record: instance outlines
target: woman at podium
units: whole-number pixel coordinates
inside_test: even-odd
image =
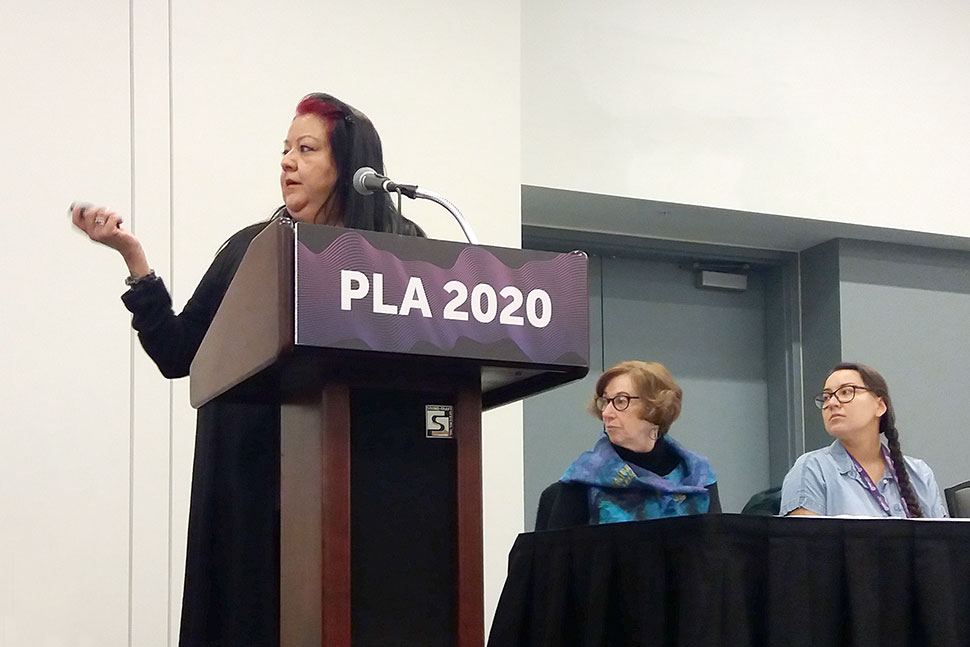
[[[827,447],[809,452],[799,457],[784,479],[780,513],[784,515],[841,515],[883,517],[948,517],[941,491],[929,466],[924,461],[902,455],[893,406],[886,381],[876,370],[862,364],[841,363],[831,371],[815,401],[821,412],[825,429],[835,440]]]
[[[587,410],[603,422],[604,432],[591,450],[584,453],[569,466],[559,481],[548,487],[541,495],[537,513],[536,530],[679,516],[720,511],[716,475],[706,458],[688,450],[668,436],[671,426],[681,413],[682,391],[663,364],[638,361],[624,361],[605,371],[598,379]]]
[[[284,141],[280,177],[283,204],[270,219],[247,227],[228,238],[180,314],[173,313],[171,298],[161,278],[153,272],[139,240],[123,226],[121,216],[108,208],[77,204],[71,208],[72,222],[92,240],[118,251],[129,268],[128,290],[122,297],[142,346],[167,378],[188,376],[190,365],[250,242],[275,218],[289,217],[296,221],[421,236],[420,229],[397,212],[388,194],[379,191],[365,197],[352,189],[355,170],[367,166],[383,174],[382,146],[373,124],[363,113],[333,96],[316,92],[301,99]],[[262,403],[213,400],[199,409],[190,508],[184,592],[179,645],[183,647],[207,645],[276,645],[279,641],[279,403],[270,396]]]

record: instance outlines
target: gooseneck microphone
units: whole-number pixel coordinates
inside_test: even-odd
[[[353,188],[362,195],[371,195],[376,191],[403,195],[412,199],[425,199],[430,200],[444,207],[457,221],[469,243],[476,245],[480,243],[471,228],[458,209],[450,202],[435,192],[421,189],[416,185],[396,183],[369,167],[361,167],[355,173],[353,179]]]
[[[376,191],[381,191],[389,193],[397,192],[398,185],[369,167],[361,167],[355,173],[353,179],[353,185],[355,190],[362,195],[370,195]]]

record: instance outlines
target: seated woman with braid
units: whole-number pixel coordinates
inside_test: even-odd
[[[784,515],[806,515],[888,517],[948,517],[941,492],[932,471],[924,461],[902,455],[893,407],[885,380],[876,370],[862,364],[844,363],[836,366],[826,379],[823,390],[814,400],[821,410],[824,426],[835,441],[827,447],[807,453],[798,458],[784,480],[780,513]],[[885,435],[886,445],[881,444],[880,434]]]
[[[715,474],[706,458],[689,451],[666,435],[681,412],[682,391],[663,364],[627,360],[614,366],[599,376],[588,411],[603,422],[604,432],[594,447],[576,459],[559,480],[541,493],[535,530],[661,518],[721,511]]]

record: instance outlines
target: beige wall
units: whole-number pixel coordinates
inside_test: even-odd
[[[523,184],[834,221],[970,236],[970,186],[965,151],[970,149],[970,38],[970,4],[957,0],[873,0],[808,2],[741,0],[704,0],[688,3],[623,0],[593,5],[577,0],[538,0],[522,3]]]
[[[0,26],[0,168],[7,211],[0,221],[2,360],[3,425],[0,429],[0,645],[170,645],[177,635],[194,416],[187,404],[187,382],[163,380],[134,342],[119,297],[124,268],[118,257],[79,238],[68,228],[65,207],[75,198],[106,202],[127,214],[181,304],[228,233],[266,216],[279,201],[276,179],[280,143],[295,100],[309,90],[329,90],[366,110],[382,132],[390,175],[438,190],[462,208],[484,243],[517,246],[519,238],[519,183],[968,236],[970,192],[964,153],[970,146],[970,42],[965,38],[970,12],[964,2],[698,2],[685,5],[627,0],[596,5],[572,0],[484,3],[419,0],[398,7],[300,1],[287,7],[251,0],[232,12],[211,0],[110,0],[82,7],[49,0],[6,7]],[[518,404],[485,416],[486,617],[490,617],[504,577],[506,553],[523,519],[521,413]],[[427,206],[408,210],[433,236],[458,239],[461,233],[438,209]]]
[[[0,107],[0,163],[5,209],[0,223],[2,330],[0,391],[4,410],[0,434],[0,645],[121,645],[127,642],[128,622],[130,395],[130,336],[118,303],[120,262],[88,244],[69,229],[66,208],[75,195],[91,195],[126,208],[130,201],[128,23],[126,2],[110,0],[66,16],[50,3],[27,3],[4,9],[0,29],[0,85],[5,91]]]
[[[0,106],[0,142],[7,216],[0,221],[0,246],[6,275],[2,285],[4,423],[0,432],[0,519],[0,645],[174,645],[177,638],[195,413],[187,404],[187,380],[165,381],[136,344],[119,297],[126,269],[117,254],[89,243],[70,230],[65,208],[75,198],[113,205],[143,238],[152,265],[170,284],[177,305],[184,303],[223,240],[242,226],[267,217],[281,201],[277,182],[281,144],[296,101],[308,91],[330,91],[368,112],[382,134],[390,174],[440,192],[461,208],[484,244],[519,246],[519,3],[464,3],[424,0],[396,8],[342,3],[244,3],[231,12],[211,1],[108,1],[78,9],[56,2],[27,3],[7,12],[0,26],[0,79],[6,95]],[[504,579],[507,550],[521,528],[521,408],[517,404],[488,415],[485,422],[486,614],[489,619]],[[461,239],[461,231],[437,206],[407,204],[404,211],[436,238]]]

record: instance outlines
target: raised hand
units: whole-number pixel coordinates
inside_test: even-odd
[[[132,276],[142,276],[149,273],[150,269],[140,242],[131,231],[122,227],[123,219],[117,213],[106,208],[76,201],[69,207],[73,225],[87,235],[90,240],[102,244],[119,252],[124,259]]]

